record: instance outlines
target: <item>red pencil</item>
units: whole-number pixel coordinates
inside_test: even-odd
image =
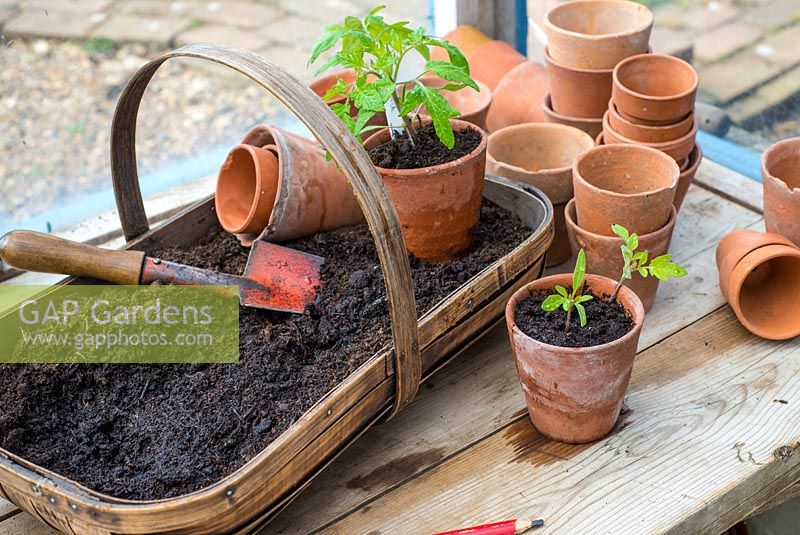
[[[510,520],[496,523],[477,526],[451,531],[434,534],[435,535],[518,535],[532,528],[540,527],[544,525],[544,520],[540,519],[530,521],[516,520]]]

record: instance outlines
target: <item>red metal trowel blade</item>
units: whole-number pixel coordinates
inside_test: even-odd
[[[243,276],[266,288],[268,292],[240,292],[242,305],[284,311],[303,313],[309,303],[313,302],[321,286],[320,271],[325,259],[318,256],[306,253],[260,240],[256,240],[253,244]]]

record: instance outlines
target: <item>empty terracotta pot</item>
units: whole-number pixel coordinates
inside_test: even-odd
[[[647,143],[660,143],[673,141],[686,135],[691,131],[696,122],[693,111],[683,119],[677,122],[661,126],[651,126],[634,123],[620,115],[612,100],[607,104],[608,110],[608,120],[610,127],[622,137],[629,139],[636,142]]]
[[[702,150],[697,143],[687,159],[687,164],[685,169],[680,172],[678,183],[673,204],[678,212],[679,211],[691,184],[702,160]]]
[[[546,13],[543,21],[549,50],[553,59],[562,65],[582,69],[613,69],[617,63],[630,56],[646,53],[648,47],[649,39],[653,24],[653,15],[646,7],[635,2],[622,0],[576,0],[558,5]]]
[[[457,119],[474,124],[485,130],[486,128],[486,118],[492,102],[492,92],[486,84],[477,81],[480,91],[476,91],[469,86],[457,91],[441,90],[442,95],[449,104],[461,112],[461,115]],[[421,80],[424,85],[428,87],[443,87],[448,82],[436,77],[423,77]],[[429,120],[430,116],[427,114],[427,110],[424,106],[420,111],[420,116],[425,120]]]
[[[468,58],[477,48],[491,40],[490,37],[474,26],[466,25],[461,25],[446,33],[443,37],[443,39],[454,45]],[[444,49],[439,47],[431,47],[431,59],[436,60],[449,60],[448,52]]]
[[[551,98],[549,93],[544,96],[541,106],[546,122],[561,124],[577,128],[585,132],[593,138],[596,138],[602,131],[602,118],[592,118],[588,119],[566,116],[558,113],[553,110],[551,104]]]
[[[467,253],[473,243],[480,213],[486,157],[486,136],[483,130],[470,123],[458,120],[450,120],[455,132],[469,129],[480,132],[482,142],[469,154],[456,160],[435,166],[417,169],[390,169],[375,167],[382,177],[397,211],[406,248],[409,253],[424,261],[438,263],[452,260]],[[374,134],[365,141],[364,146],[368,149],[390,140],[390,132],[386,129]]]
[[[493,99],[486,121],[486,125],[489,131],[494,131],[507,126],[529,122],[543,122],[545,118],[540,104],[550,85],[546,68],[541,64],[531,61],[527,61],[518,65],[506,73],[493,91]]]
[[[763,234],[746,230],[736,230],[724,237],[718,246],[717,255],[721,290],[740,322],[752,333],[763,338],[774,340],[785,340],[800,335],[800,316],[795,308],[800,301],[800,250],[793,243],[779,235],[770,233]]]
[[[551,104],[554,111],[563,115],[584,118],[595,118],[602,117],[607,110],[612,88],[612,69],[597,70],[591,69],[580,69],[559,64],[551,57],[546,47],[544,55],[549,75]]]
[[[572,174],[572,165],[577,156],[594,145],[594,140],[587,134],[575,128],[559,124],[527,123],[503,128],[491,134],[488,139],[487,150],[487,170],[492,173],[536,187],[546,194],[554,206],[554,216],[555,238],[547,252],[547,266],[561,264],[570,258],[571,252],[564,219],[564,206],[573,197]]]
[[[669,155],[679,162],[684,161],[694,148],[696,135],[698,129],[698,125],[695,118],[689,132],[682,136],[671,141],[656,143],[649,143],[637,141],[626,137],[622,135],[611,127],[609,119],[610,110],[603,116],[603,125],[604,141],[607,145],[618,143],[644,146],[656,149]]]
[[[250,130],[222,166],[218,177],[215,204],[222,227],[236,234],[242,244],[249,245],[257,237],[270,241],[284,241],[359,223],[364,219],[350,184],[333,161],[326,161],[324,150],[313,141],[291,134],[275,126],[259,125]],[[237,225],[244,211],[243,206],[256,207],[252,223]],[[256,167],[252,158],[248,161],[244,154],[257,154],[260,162],[266,162]],[[272,157],[265,152],[277,157],[277,168]]]
[[[493,40],[480,45],[472,54],[466,56],[470,65],[471,75],[474,79],[485,83],[490,89],[494,90],[505,74],[518,65],[524,62],[528,59],[505,41]]]
[[[578,225],[587,231],[613,237],[611,224],[620,224],[633,233],[647,234],[663,227],[669,219],[678,182],[679,170],[674,160],[662,152],[646,147],[634,145],[609,144],[588,149],[577,158],[573,167],[573,179]]]
[[[236,234],[258,234],[266,227],[274,204],[278,186],[278,159],[273,147],[263,148],[241,144],[233,148],[219,171],[216,189],[215,206],[219,221],[224,230]]]
[[[586,256],[587,264],[594,273],[617,280],[621,277],[623,260],[621,254],[622,239],[617,236],[606,236],[590,232],[580,227],[576,221],[575,200],[570,200],[565,209],[565,217],[569,240],[573,253],[577,254],[580,249],[584,249]],[[668,253],[677,216],[675,209],[671,207],[668,223],[654,232],[639,235],[639,250],[649,250],[650,259]],[[625,285],[635,292],[641,300],[645,311],[652,309],[659,283],[658,279],[654,277],[643,278],[639,273],[634,273],[632,279],[625,281]]]
[[[800,136],[778,142],[767,149],[762,155],[762,176],[764,196],[764,218],[767,231],[777,233],[786,237],[796,244],[800,246]]]
[[[572,282],[572,274],[561,274],[542,278],[528,284],[513,294],[506,305],[506,321],[519,379],[525,395],[529,417],[537,430],[553,440],[575,444],[591,442],[606,436],[614,427],[621,409],[633,366],[645,311],[636,294],[627,287],[621,288],[617,298],[635,323],[633,329],[621,338],[602,345],[580,348],[559,347],[540,342],[522,332],[516,324],[516,311],[520,303],[532,295],[554,292],[555,285],[570,287]],[[611,295],[615,284],[613,279],[587,273],[585,280],[596,299]]]
[[[673,56],[657,54],[642,54],[622,60],[614,69],[613,76],[612,98],[619,112],[625,117],[632,117],[650,121],[659,121],[676,122],[685,118],[694,108],[695,99],[699,78],[695,69],[688,63]]]

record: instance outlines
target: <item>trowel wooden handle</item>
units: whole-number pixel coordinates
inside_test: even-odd
[[[0,238],[0,259],[18,269],[24,270],[95,278],[118,284],[137,285],[139,281],[145,255],[144,252],[129,250],[108,250],[33,231],[13,231]]]

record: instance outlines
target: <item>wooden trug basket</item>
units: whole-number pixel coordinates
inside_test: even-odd
[[[364,149],[323,102],[310,89],[281,68],[248,51],[220,45],[195,44],[181,48],[149,62],[134,75],[120,97],[113,120],[111,134],[111,167],[118,209],[128,248],[147,251],[166,246],[183,246],[194,243],[218,225],[212,195],[177,214],[157,229],[149,230],[138,182],[135,154],[135,124],[140,101],[150,79],[162,63],[174,57],[201,58],[230,67],[259,83],[295,113],[332,155],[351,182],[374,239],[385,278],[392,326],[393,346],[381,350],[311,408],[283,434],[242,467],[216,483],[187,495],[155,501],[124,500],[100,494],[0,448],[0,495],[47,524],[67,534],[98,535],[145,533],[200,534],[249,533],[274,517],[339,453],[377,421],[393,416],[413,399],[421,381],[449,361],[458,349],[473,341],[501,318],[506,301],[513,292],[542,273],[545,252],[553,238],[552,205],[540,191],[497,177],[486,176],[484,196],[516,214],[532,231],[532,235],[503,258],[491,264],[417,320],[411,273],[396,214],[381,180]]]

